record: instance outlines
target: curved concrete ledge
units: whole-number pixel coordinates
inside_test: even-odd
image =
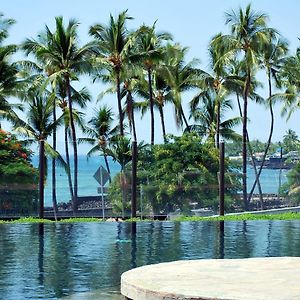
[[[194,300],[198,299],[207,300],[211,299],[244,300],[300,300],[300,258],[296,257],[281,257],[279,258],[223,259],[216,259],[181,261],[145,266],[128,271],[122,274],[121,279],[121,293],[129,299],[138,300]]]

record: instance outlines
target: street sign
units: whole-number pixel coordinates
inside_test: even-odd
[[[109,173],[107,172],[105,168],[101,165],[100,166],[93,176],[100,185],[104,186],[106,184],[110,177]]]
[[[97,189],[98,193],[100,192],[101,196],[102,204],[102,215],[104,221],[105,215],[105,211],[104,194],[104,185],[106,184],[110,177],[109,173],[108,173],[102,165],[100,165],[100,166],[93,176],[100,185],[100,188]]]

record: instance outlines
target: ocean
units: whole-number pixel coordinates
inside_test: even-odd
[[[101,164],[105,168],[104,158],[100,156],[98,157],[92,157],[87,160],[86,156],[78,156],[78,167],[79,171],[78,176],[78,196],[97,196],[97,188],[100,186],[93,176]],[[260,179],[263,193],[278,193],[280,170],[276,169],[263,169]],[[62,167],[57,167],[57,202],[68,202],[71,198],[69,193],[68,182],[66,174]],[[45,206],[52,206],[52,195],[51,184],[52,180],[51,171],[51,162],[49,159],[48,174],[45,189]],[[108,158],[112,176],[116,175],[120,170],[120,165],[112,160],[111,158]],[[252,187],[255,177],[253,168],[249,167],[248,170],[248,186],[249,192]],[[287,181],[286,176],[288,170],[282,170],[281,177],[281,184]],[[33,163],[36,167],[38,164],[38,158],[33,156]],[[258,193],[257,187],[254,193]]]

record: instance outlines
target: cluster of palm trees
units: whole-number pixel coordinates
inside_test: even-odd
[[[54,32],[47,25],[44,31],[34,39],[28,39],[21,45],[4,45],[9,27],[14,21],[1,16],[0,47],[0,117],[12,121],[15,130],[26,136],[28,142],[34,141],[39,144],[40,153],[39,157],[40,175],[39,189],[41,206],[43,203],[43,196],[45,172],[45,153],[52,153],[53,207],[57,211],[55,187],[56,183],[55,164],[60,161],[66,168],[74,212],[77,208],[78,186],[78,142],[88,142],[94,145],[89,154],[99,151],[104,154],[108,171],[107,155],[113,155],[116,145],[124,144],[129,145],[127,131],[128,127],[135,141],[137,137],[135,119],[136,113],[150,112],[150,144],[153,145],[155,140],[155,109],[158,110],[164,141],[167,133],[164,112],[165,104],[170,103],[174,110],[176,125],[184,131],[196,131],[204,138],[212,141],[218,149],[221,138],[228,140],[242,139],[243,171],[243,198],[246,209],[250,200],[247,194],[246,170],[249,138],[247,127],[249,99],[265,104],[269,108],[271,119],[270,132],[264,158],[265,160],[272,137],[274,122],[273,103],[278,99],[284,100],[284,111],[288,113],[299,105],[298,99],[300,74],[300,50],[293,56],[287,56],[288,47],[286,42],[275,29],[268,27],[266,14],[256,13],[249,4],[245,9],[230,12],[226,14],[226,23],[231,31],[228,35],[220,33],[213,37],[209,46],[209,54],[210,66],[208,71],[202,70],[198,67],[198,60],[186,61],[187,48],[173,42],[171,34],[164,32],[157,32],[155,23],[151,26],[143,25],[135,31],[128,31],[127,23],[132,19],[125,10],[116,17],[110,16],[108,24],[97,24],[90,27],[91,42],[80,46],[77,31],[79,23],[72,19],[65,25],[62,17],[57,17]],[[100,80],[110,86],[100,94],[102,98],[108,93],[116,93],[118,126],[113,126],[114,115],[110,107],[102,106],[95,110],[95,115],[85,124],[83,111],[92,98],[86,89],[76,90],[76,83],[84,73],[90,76],[94,82]],[[265,70],[268,87],[268,96],[264,98],[257,94],[257,88],[261,86],[256,75],[259,70]],[[62,160],[56,149],[58,126],[64,126],[65,154],[66,160]],[[238,117],[226,119],[226,111],[233,108],[231,97],[236,98],[240,113]],[[22,51],[31,59],[11,63],[11,56],[18,49]],[[190,112],[186,115],[183,98],[191,91],[195,94],[189,101]],[[24,109],[27,113],[26,121],[16,115],[15,108]],[[74,171],[72,175],[70,165],[69,144],[72,145]],[[22,100],[22,104],[11,104],[7,96],[15,96]],[[242,135],[237,134],[233,129],[241,121],[243,125]],[[78,126],[88,137],[78,139]],[[257,171],[258,184],[262,167]],[[48,141],[52,135],[52,146]]]

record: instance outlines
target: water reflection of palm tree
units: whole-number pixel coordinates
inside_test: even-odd
[[[39,273],[38,278],[39,284],[40,286],[44,286],[44,273],[45,275],[44,268],[44,223],[39,223],[38,226],[39,230],[38,243],[39,247],[38,256],[38,267]]]

